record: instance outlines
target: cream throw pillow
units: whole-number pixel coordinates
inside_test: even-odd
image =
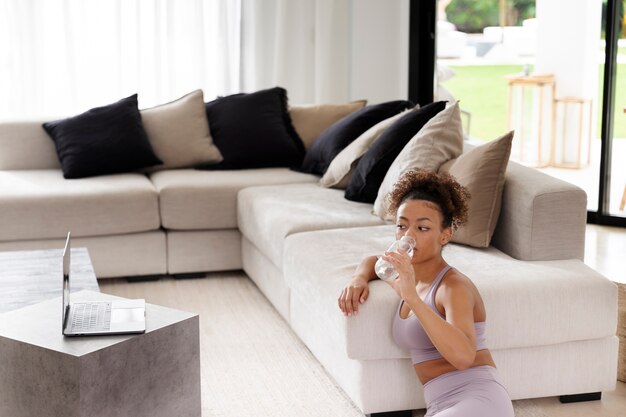
[[[377,197],[374,203],[374,214],[385,220],[392,220],[392,216],[387,213],[388,204],[386,200],[387,195],[404,172],[411,169],[424,169],[436,172],[443,163],[462,154],[463,137],[459,105],[457,101],[429,120],[407,144],[394,161],[388,170],[378,191]]]
[[[173,168],[191,167],[196,165],[222,162],[223,158],[219,150],[214,144],[211,136],[203,98],[203,90],[196,90],[172,102],[147,109],[141,110],[142,122],[150,143],[157,156],[162,160],[164,163],[148,170],[152,171]]]
[[[409,110],[403,112],[384,120],[373,126],[361,135],[340,152],[332,161],[320,181],[320,185],[329,188],[346,189],[351,177],[353,171],[358,161],[373,143],[380,137],[383,132],[397,120],[406,114]]]
[[[468,222],[454,233],[451,241],[477,247],[488,247],[496,226],[500,212],[506,171],[511,150],[513,135],[512,131],[497,139],[475,148],[444,164],[440,167],[439,172],[447,172],[456,178],[459,183],[467,188],[471,197],[468,203]]]
[[[350,103],[340,104],[302,105],[289,107],[289,111],[294,128],[302,140],[308,150],[323,131],[341,119],[365,106],[368,100],[359,100]]]

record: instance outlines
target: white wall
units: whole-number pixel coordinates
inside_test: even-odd
[[[535,72],[540,73],[551,73],[555,75],[556,87],[556,99],[569,97],[593,101],[590,109],[593,114],[592,122],[588,123],[589,115],[583,111],[582,126],[583,137],[596,131],[597,116],[595,112],[598,95],[598,74],[601,57],[600,41],[601,37],[601,0],[536,0],[537,32],[537,50]],[[567,113],[557,112],[556,120],[557,136],[554,157],[558,163],[571,164],[577,162],[578,136],[581,120],[577,108],[571,108]],[[583,145],[581,150],[583,154],[581,159],[586,160],[587,145]]]
[[[598,57],[600,53],[599,44],[601,37],[601,0],[537,0],[536,8],[538,39],[535,71],[555,74],[557,80],[556,89],[557,97],[567,97],[596,98],[598,86]]]

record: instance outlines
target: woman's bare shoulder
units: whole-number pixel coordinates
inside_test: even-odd
[[[451,268],[446,274],[439,287],[444,291],[439,291],[442,295],[447,293],[454,292],[464,292],[468,294],[473,294],[477,291],[476,287],[471,279],[467,276],[455,268]]]
[[[469,285],[473,286],[473,283],[469,277],[456,268],[452,267],[446,274],[442,282],[442,286],[443,284],[454,285]]]

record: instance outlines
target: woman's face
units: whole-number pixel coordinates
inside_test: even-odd
[[[416,242],[413,255],[412,262],[414,264],[425,261],[433,257],[440,256],[442,248],[451,238],[452,232],[450,227],[442,228],[442,224],[443,216],[437,205],[431,202],[422,200],[407,200],[399,206],[396,216],[396,240],[406,235],[413,237]]]

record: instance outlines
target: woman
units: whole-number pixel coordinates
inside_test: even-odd
[[[452,417],[509,417],[514,415],[510,398],[505,388],[500,384],[494,362],[485,342],[485,307],[477,289],[470,279],[447,264],[442,255],[442,249],[450,240],[454,230],[466,221],[468,191],[450,176],[420,170],[407,172],[397,183],[388,197],[389,211],[396,216],[396,240],[408,234],[417,241],[412,258],[406,253],[385,252],[382,258],[391,263],[399,274],[397,278],[389,283],[401,298],[393,322],[393,336],[397,344],[410,352],[416,374],[424,386],[424,393],[427,404],[427,416]],[[369,293],[368,282],[376,278],[374,267],[377,257],[373,256],[364,259],[357,268],[352,280],[343,290],[339,298],[339,306],[346,316],[358,313],[359,304],[365,302]]]

